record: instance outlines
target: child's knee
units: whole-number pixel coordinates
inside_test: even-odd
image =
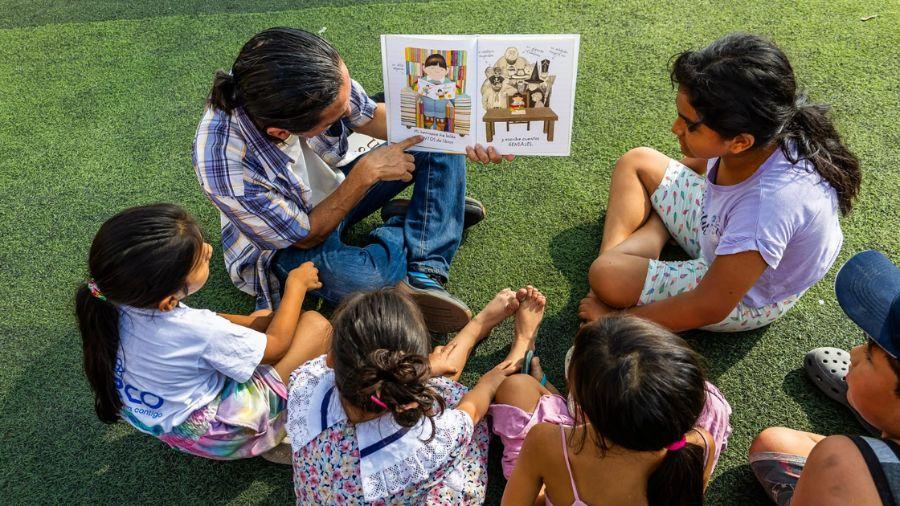
[[[306,332],[317,335],[330,335],[331,331],[331,325],[328,319],[316,311],[309,311],[305,311],[300,315],[299,326],[303,328]]]
[[[611,252],[607,252],[602,254],[595,259],[590,267],[588,275],[589,285],[594,294],[603,302],[608,305],[615,307],[625,307],[629,305],[627,300],[623,300],[621,286],[622,282],[621,278],[623,270],[619,258],[620,254]]]
[[[797,431],[783,427],[770,427],[763,430],[752,442],[749,451],[750,455],[763,452],[783,452],[792,446],[791,441],[797,437]]]
[[[500,404],[505,404],[521,408],[526,411],[533,411],[534,408],[541,395],[541,390],[540,383],[530,375],[522,374],[514,374],[505,379],[498,389],[495,395],[494,402]]]
[[[635,171],[639,168],[653,162],[663,155],[654,149],[649,147],[635,147],[623,154],[617,161],[615,167],[615,171]]]

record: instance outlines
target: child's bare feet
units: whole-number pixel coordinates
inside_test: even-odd
[[[537,332],[543,317],[546,302],[546,298],[538,289],[528,284],[527,286],[518,290],[515,295],[519,303],[515,318],[515,328],[514,337],[516,340],[521,339],[527,339],[529,342],[527,349],[533,350]]]
[[[580,301],[578,315],[581,320],[588,323],[597,320],[606,315],[615,311],[613,308],[611,308],[599,300],[593,292],[589,292],[587,296]]]
[[[489,333],[491,329],[516,312],[520,305],[515,292],[507,287],[496,294],[494,298],[474,317],[472,321],[483,325],[485,336]]]

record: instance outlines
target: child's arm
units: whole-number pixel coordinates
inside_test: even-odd
[[[717,323],[725,319],[757,281],[768,266],[758,251],[747,251],[730,255],[725,255],[716,257],[697,287],[691,290],[667,299],[629,309],[625,312],[648,319],[677,332]]]
[[[681,160],[681,163],[689,168],[698,174],[702,175],[706,173],[707,167],[707,159],[699,158],[688,158],[686,157]]]
[[[307,262],[294,269],[288,274],[280,306],[273,316],[266,330],[267,341],[262,360],[262,364],[272,364],[278,362],[289,349],[295,334],[301,312],[301,307],[307,290],[320,288],[322,284],[318,279],[318,271],[312,262]]]
[[[524,443],[504,491],[501,504],[505,506],[531,506],[539,496],[543,487],[543,478],[539,468],[539,463],[545,461],[547,457],[542,450],[551,444],[550,432],[555,435],[556,444],[559,445],[558,426],[541,423],[533,427],[526,436]]]
[[[221,313],[216,313],[220,316],[235,324],[249,328],[250,328],[259,332],[265,333],[272,319],[274,313],[270,310],[260,310],[248,315],[237,315]]]
[[[460,401],[456,409],[467,412],[475,425],[484,417],[495,395],[498,388],[505,378],[518,371],[518,367],[515,363],[503,362],[482,376],[474,388],[464,395]]]

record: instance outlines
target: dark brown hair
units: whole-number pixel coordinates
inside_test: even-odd
[[[578,407],[575,414],[577,426],[583,424],[586,418],[602,452],[606,452],[612,444],[634,451],[658,451],[679,440],[694,427],[706,401],[705,381],[700,358],[680,337],[653,323],[633,316],[612,316],[584,326],[576,336],[568,376],[571,394]],[[647,496],[650,505],[678,505],[703,504],[704,451],[702,447],[689,443],[681,450],[667,452],[661,464],[651,475],[647,485]],[[580,431],[582,436],[581,446],[586,443],[586,431]]]
[[[778,143],[787,158],[795,163],[801,158],[807,159],[819,174],[837,193],[840,209],[843,214],[849,213],[860,188],[862,176],[857,157],[846,148],[827,113],[828,105],[810,103],[804,93],[798,91],[795,75],[786,55],[772,42],[762,37],[743,33],[735,33],[724,36],[698,51],[685,51],[675,58],[670,74],[672,83],[683,87],[691,104],[698,112],[703,123],[723,137],[730,138],[742,133],[753,134],[756,148]],[[797,157],[792,153],[791,144],[796,145]]]
[[[252,37],[242,48],[229,73],[223,70],[216,71],[209,99],[210,105],[230,113],[235,107],[242,107],[258,128],[276,127],[298,134],[311,129],[320,121],[322,112],[334,102],[343,84],[342,61],[336,50],[326,41],[314,34],[295,28],[270,28]]]
[[[355,294],[348,297],[336,312],[332,322],[333,327],[331,352],[337,389],[346,401],[368,413],[382,413],[387,411],[373,400],[372,395],[384,403],[396,422],[403,427],[413,427],[423,417],[428,417],[434,430],[433,416],[445,410],[445,400],[430,386],[431,372],[428,356],[431,351],[431,340],[420,311],[409,297],[393,289],[385,289],[372,292]],[[407,409],[403,407],[414,403],[414,407]]]
[[[116,359],[119,348],[119,304],[151,309],[168,296],[185,288],[187,278],[202,252],[203,238],[195,220],[181,207],[171,204],[155,204],[125,209],[105,222],[95,236],[91,245],[88,262],[89,276],[94,279],[105,300],[94,296],[86,283],[78,287],[75,297],[75,311],[82,339],[84,371],[95,397],[95,410],[99,419],[107,424],[117,422],[122,404],[115,374]]]

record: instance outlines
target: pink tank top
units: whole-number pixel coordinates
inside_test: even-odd
[[[560,425],[561,440],[564,457],[566,464],[574,497],[574,500],[571,506],[589,506],[580,499],[577,489],[569,460],[566,438],[565,437],[565,426]],[[545,503],[549,506],[554,506],[548,494],[545,497]]]

